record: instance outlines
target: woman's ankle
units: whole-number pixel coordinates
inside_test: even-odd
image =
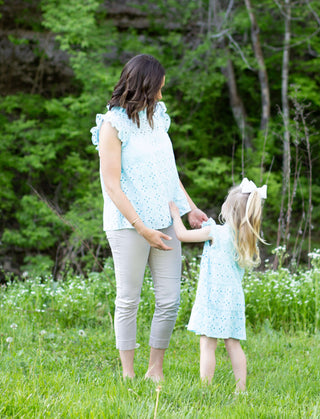
[[[125,380],[129,379],[128,380],[134,379],[132,378],[135,378],[135,374],[133,373],[134,374],[130,373],[131,374],[123,372],[123,379]]]

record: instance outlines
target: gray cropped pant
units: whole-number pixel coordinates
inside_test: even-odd
[[[151,347],[158,349],[167,349],[175,323],[179,306],[180,298],[181,263],[181,244],[175,234],[173,226],[160,230],[164,233],[172,237],[171,241],[165,242],[174,250],[164,251],[151,247],[148,242],[133,229],[126,229],[111,231],[107,231],[107,236],[111,249],[114,262],[117,290],[115,305],[115,321],[116,347],[120,350],[130,350],[136,348],[136,319],[145,270],[148,263],[150,268],[155,292],[155,309],[152,322],[149,343]]]

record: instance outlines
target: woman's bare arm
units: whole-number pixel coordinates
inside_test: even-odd
[[[131,224],[134,223],[134,226],[139,234],[143,236],[149,243],[153,247],[163,250],[171,250],[172,248],[166,245],[162,240],[171,240],[171,237],[157,230],[146,227],[140,218],[129,200],[122,190],[120,182],[121,170],[121,142],[118,137],[118,131],[109,123],[103,122],[99,134],[99,151],[101,166],[102,176],[105,188],[110,198],[123,215]]]
[[[208,218],[206,214],[196,206],[188,194],[183,185],[181,181],[180,182],[180,186],[184,193],[190,206],[191,210],[188,214],[188,221],[191,227],[194,228],[200,228],[203,222],[208,220]]]

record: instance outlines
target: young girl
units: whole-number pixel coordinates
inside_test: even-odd
[[[184,226],[180,217],[178,209],[174,203],[170,201],[170,208],[176,235],[180,241],[189,242],[205,242],[201,260],[199,281],[195,301],[188,326],[189,330],[201,335],[200,340],[200,378],[210,383],[214,375],[216,362],[215,353],[218,338],[224,339],[225,345],[231,361],[236,383],[236,392],[245,391],[246,381],[246,358],[239,341],[241,339],[246,339],[245,324],[245,310],[244,295],[241,283],[245,268],[250,268],[256,266],[260,263],[259,250],[257,246],[257,240],[264,242],[259,235],[260,229],[262,206],[262,199],[266,199],[266,185],[259,188],[245,177],[240,185],[231,189],[222,207],[220,216],[224,224],[219,226],[211,219],[203,223],[201,229],[195,230],[187,230]]]

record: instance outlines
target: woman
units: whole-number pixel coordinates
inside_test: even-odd
[[[198,228],[208,218],[191,200],[180,181],[177,172],[171,141],[167,133],[170,123],[164,103],[159,102],[162,98],[161,90],[165,82],[165,73],[163,67],[154,57],[142,54],[134,57],[123,68],[120,79],[114,89],[106,114],[97,116],[97,126],[91,130],[93,135],[92,140],[99,150],[100,162],[100,174],[104,203],[103,223],[111,249],[114,261],[117,290],[115,306],[115,323],[116,345],[119,350],[124,377],[134,377],[134,352],[136,345],[136,319],[145,268],[149,265],[155,289],[155,310],[152,322],[149,343],[151,347],[148,371],[146,377],[157,381],[163,378],[163,360],[176,320],[180,296],[181,258],[181,245],[174,232],[168,203],[173,200],[177,203],[181,216],[187,213],[190,226]]]

